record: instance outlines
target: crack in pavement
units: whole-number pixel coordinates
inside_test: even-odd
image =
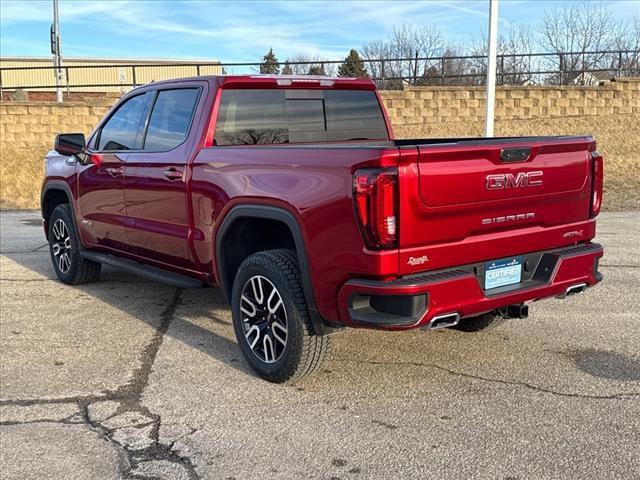
[[[605,268],[640,268],[640,265],[633,265],[615,264],[601,264],[598,266]]]
[[[161,418],[142,404],[142,397],[148,385],[152,368],[165,335],[181,302],[182,288],[177,288],[171,301],[160,315],[160,323],[150,342],[145,346],[140,355],[140,365],[134,370],[131,378],[128,382],[114,390],[109,390],[97,395],[85,395],[53,398],[13,399],[0,400],[0,406],[27,406],[49,404],[77,404],[79,412],[60,420],[44,419],[13,422],[9,420],[0,422],[4,426],[31,423],[51,423],[85,425],[117,449],[120,460],[120,473],[122,479],[150,478],[136,471],[137,467],[145,462],[164,461],[181,466],[189,479],[196,480],[200,478],[188,456],[179,454],[174,448],[175,443],[199,430],[189,426],[190,431],[168,444],[161,443],[159,437]],[[110,400],[118,404],[114,411],[103,419],[93,418],[90,407]],[[75,416],[78,420],[72,421]]]
[[[62,419],[48,419],[46,418],[30,420],[20,421],[13,421],[9,420],[5,421],[0,421],[0,426],[6,426],[23,425],[45,423],[50,423],[66,425],[81,425],[84,423],[82,419],[79,419],[75,421],[71,420],[75,417],[77,418],[77,412],[69,416]]]
[[[25,279],[15,278],[0,278],[0,281],[7,282],[20,282],[24,283],[37,282],[53,282],[58,283],[58,279],[54,278]],[[139,284],[152,283],[154,282],[142,280],[122,280],[112,281],[106,280],[100,282],[104,285],[108,285],[112,283],[123,284]]]
[[[332,360],[347,363],[354,363],[376,365],[411,366],[431,368],[443,371],[452,375],[473,379],[489,383],[517,386],[553,395],[574,398],[605,400],[619,400],[632,397],[640,396],[640,392],[622,392],[609,395],[592,395],[569,392],[565,392],[549,389],[520,381],[514,381],[485,377],[449,369],[440,365],[417,362],[388,362],[369,360],[356,360],[335,358]]]
[[[38,253],[44,248],[49,246],[49,245],[48,241],[47,243],[29,250],[21,250],[9,251],[11,250],[4,251],[0,251],[0,255],[9,254],[23,254]]]
[[[0,278],[0,281],[9,282],[21,282],[25,283],[38,282],[45,282],[50,281],[48,282],[52,282],[56,279],[49,278],[35,279],[20,279],[4,278]]]

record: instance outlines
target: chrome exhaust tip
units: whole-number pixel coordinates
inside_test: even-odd
[[[558,297],[559,298],[565,298],[569,296],[584,292],[587,288],[587,284],[585,283],[579,283],[581,284],[576,284],[571,286],[567,288],[564,294]]]
[[[436,316],[430,321],[426,328],[428,330],[434,330],[438,329],[451,327],[457,325],[460,320],[460,314],[456,312],[452,312],[450,313],[444,314]]]

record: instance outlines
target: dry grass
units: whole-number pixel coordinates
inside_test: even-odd
[[[29,152],[23,152],[3,149],[0,153],[0,210],[36,209],[40,208],[40,190],[44,172],[44,157],[50,148],[42,147]]]

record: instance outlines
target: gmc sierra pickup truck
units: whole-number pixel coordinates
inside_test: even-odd
[[[40,204],[55,274],[62,282],[74,285],[96,281],[103,263],[182,288],[218,286],[230,303],[235,333],[245,359],[260,376],[277,383],[297,379],[318,369],[329,350],[331,334],[346,326],[392,330],[453,328],[478,332],[510,318],[528,316],[528,301],[579,293],[603,279],[597,266],[604,249],[593,241],[603,190],[603,160],[590,136],[396,140],[373,82],[360,79],[244,75],[201,77],[151,83],[126,93],[86,140],[83,134],[59,134],[48,157]]]

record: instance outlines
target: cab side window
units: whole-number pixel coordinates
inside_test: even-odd
[[[180,144],[186,139],[192,120],[199,95],[199,88],[186,88],[182,89],[164,90],[159,91],[150,118],[144,143],[144,150],[157,151],[166,151],[174,148]]]
[[[99,151],[105,151],[133,150],[141,148],[142,134],[141,127],[145,120],[148,112],[151,95],[149,92],[131,98],[121,105],[118,109],[109,119],[102,128],[99,140]]]

